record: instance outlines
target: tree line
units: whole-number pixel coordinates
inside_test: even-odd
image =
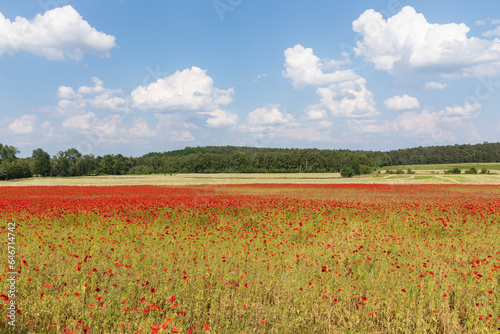
[[[417,164],[466,163],[500,162],[500,143],[486,143],[479,144],[420,147],[387,151],[367,151],[303,149],[262,148],[229,146],[188,147],[184,149],[160,153],[152,152],[139,157],[126,157],[120,154],[108,154],[101,156],[90,154],[83,155],[74,147],[51,156],[41,148],[33,150],[31,157],[18,159],[19,150],[12,146],[0,144],[0,180],[4,180],[37,176],[53,176],[66,177],[70,176],[144,174],[163,173],[167,174],[180,173],[290,173],[341,172],[343,176],[349,176],[369,173],[374,169],[385,166]]]

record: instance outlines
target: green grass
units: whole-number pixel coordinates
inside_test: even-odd
[[[479,170],[483,169],[487,169],[491,171],[500,171],[500,163],[461,163],[459,164],[433,164],[411,165],[387,166],[385,166],[378,169],[383,171],[388,170],[396,170],[400,169],[406,172],[408,168],[417,171],[433,171],[431,170],[441,171],[448,170],[457,167],[464,170],[467,170],[474,167]]]

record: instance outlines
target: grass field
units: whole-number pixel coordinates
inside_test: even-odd
[[[485,184],[500,184],[500,174],[473,175],[465,174],[458,175],[442,174],[437,175],[428,173],[419,172],[413,175],[403,174],[399,175],[393,174],[373,174],[350,178],[341,178],[339,173],[323,173],[265,174],[182,174],[166,175],[162,174],[146,175],[102,176],[94,176],[59,178],[55,177],[47,178],[34,178],[6,181],[0,181],[0,186],[37,186],[74,185],[78,186],[91,185],[183,185],[210,184],[240,184],[271,183],[280,184],[284,183],[303,184],[344,184],[348,183],[385,184],[443,184],[450,183]]]
[[[388,170],[396,170],[400,169],[405,171],[409,168],[414,171],[425,172],[429,172],[433,171],[444,172],[445,170],[449,170],[456,167],[461,169],[464,171],[474,167],[478,170],[485,169],[489,170],[495,173],[500,173],[500,163],[464,163],[460,164],[432,164],[412,165],[390,166],[385,166],[378,169],[383,171]]]

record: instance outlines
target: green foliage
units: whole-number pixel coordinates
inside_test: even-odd
[[[415,174],[415,171],[412,171],[409,167],[407,170],[407,174]]]
[[[372,172],[372,167],[371,167],[367,165],[361,165],[360,168],[360,174],[371,174]]]
[[[457,167],[453,168],[449,170],[447,170],[446,169],[445,174],[461,174],[461,169]]]
[[[45,176],[49,176],[51,171],[50,156],[47,152],[44,151],[40,148],[33,150],[32,159],[33,166],[32,167],[32,173],[36,175]]]
[[[451,164],[477,162],[476,170],[481,167],[481,163],[500,162],[500,143],[484,143],[475,145],[460,145],[403,149],[384,152],[374,151],[327,150],[287,148],[264,148],[229,146],[186,147],[185,149],[166,152],[152,152],[139,157],[126,157],[120,154],[107,154],[103,156],[84,155],[74,148],[58,152],[54,157],[46,159],[48,154],[41,149],[35,149],[31,158],[17,159],[19,150],[12,146],[0,144],[0,162],[8,163],[20,160],[28,162],[32,174],[46,176],[75,176],[105,174],[109,175],[170,173],[338,173],[345,167],[352,169],[352,175],[370,174],[373,170],[384,166],[396,166],[414,164]],[[14,179],[11,166],[4,165],[0,179]],[[403,174],[406,167],[397,169],[387,170],[386,174]],[[459,168],[450,169],[449,174],[458,173]],[[484,167],[480,173],[485,174],[490,172]],[[466,173],[475,173],[472,168]],[[409,168],[407,174],[414,174]],[[15,173],[15,175],[28,175],[21,173]]]
[[[349,178],[355,175],[356,175],[354,169],[350,167],[346,166],[342,168],[340,173],[342,177],[347,177]]]
[[[14,161],[4,161],[0,162],[0,180],[6,180],[22,178],[27,178],[32,176],[31,170],[28,161],[19,159]]]
[[[465,171],[465,174],[478,174],[478,169],[477,171],[476,167],[474,167],[470,168],[471,169]]]

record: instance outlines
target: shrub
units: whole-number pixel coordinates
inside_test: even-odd
[[[351,177],[356,174],[353,168],[346,166],[341,169],[341,173],[340,171],[342,177]]]
[[[360,168],[360,173],[363,174],[371,174],[372,172],[372,168],[370,166],[366,165],[361,165]]]
[[[476,168],[474,167],[470,168],[470,169],[465,171],[465,174],[477,174],[478,172]]]
[[[449,170],[447,170],[446,169],[445,174],[461,174],[461,169],[457,167],[453,168]]]

